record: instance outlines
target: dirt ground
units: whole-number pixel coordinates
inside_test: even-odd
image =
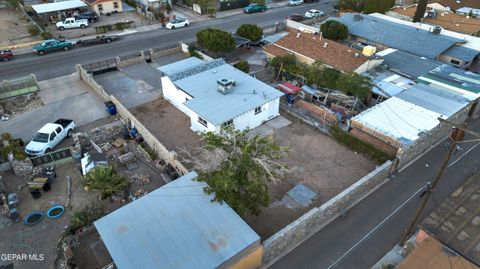
[[[32,94],[29,96],[22,96],[12,99],[5,101],[0,101],[0,117],[4,120],[8,120],[20,115],[24,113],[38,108],[44,106],[44,104],[41,99],[37,94]]]
[[[50,33],[52,33],[53,37],[64,38],[78,38],[78,37],[94,35],[96,34],[95,27],[105,25],[114,24],[118,22],[129,21],[134,21],[134,25],[126,30],[133,30],[137,27],[141,26],[148,25],[148,21],[144,19],[141,15],[136,12],[124,12],[122,13],[112,14],[111,16],[101,15],[98,21],[94,23],[89,23],[89,26],[84,29],[79,28],[73,29],[67,29],[63,31],[56,28],[55,24],[48,24],[47,28]]]
[[[0,9],[0,48],[12,45],[30,42],[42,39],[39,37],[33,37],[29,34],[28,29],[28,24],[25,20],[21,19],[23,15],[13,9]]]

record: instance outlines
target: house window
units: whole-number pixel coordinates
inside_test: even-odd
[[[230,119],[230,120],[223,123],[222,122],[222,127],[224,128],[229,127],[233,125],[233,119]]]
[[[199,116],[198,118],[198,122],[204,126],[207,127],[207,121]]]
[[[262,111],[262,110],[261,106],[259,106],[255,108],[255,114],[254,112],[255,115],[261,113]]]
[[[103,11],[103,5],[102,4],[98,4],[98,9],[99,11]]]
[[[451,59],[450,63],[451,63],[455,65],[460,65],[460,61],[453,59]]]
[[[118,2],[113,2],[114,9],[118,9]]]

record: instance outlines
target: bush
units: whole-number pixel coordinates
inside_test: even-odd
[[[29,24],[28,29],[27,29],[30,35],[33,36],[38,36],[36,35],[40,34],[40,30],[37,26],[33,24]]]
[[[243,24],[236,30],[236,34],[241,37],[245,38],[253,42],[256,42],[261,40],[263,36],[263,29],[258,26],[254,24]]]
[[[212,28],[207,28],[196,33],[196,36],[198,45],[214,53],[223,52],[225,53],[230,52],[235,49],[236,45],[235,41],[230,33],[218,29]]]
[[[112,166],[98,166],[86,175],[86,185],[93,189],[101,192],[101,198],[104,199],[108,198],[117,193],[121,191],[127,190],[130,184],[128,180],[125,176],[117,174],[116,169]]]
[[[244,72],[245,73],[249,73],[250,69],[250,66],[248,62],[244,60],[242,60],[240,61],[236,64],[233,66],[240,70]]]
[[[169,14],[172,12],[172,8],[170,4],[168,3],[167,2],[165,9],[168,15]]]
[[[296,60],[295,55],[289,54],[290,55],[281,56],[277,56],[272,59],[270,63],[273,67],[278,68],[283,65],[283,66],[290,65],[294,65],[296,64]]]
[[[52,34],[50,32],[46,31],[45,31],[41,33],[41,37],[46,40],[46,39],[50,39],[52,38]]]
[[[95,221],[103,216],[104,208],[102,204],[98,203],[93,203],[86,206],[83,210],[75,212],[72,216],[70,221],[70,225],[68,231],[69,234],[72,234],[81,229],[90,225]]]
[[[203,60],[203,56],[198,53],[197,50],[196,46],[194,45],[189,45],[188,48],[188,53],[190,57],[195,57],[200,59]]]
[[[1,140],[5,140],[8,141],[8,146],[2,147],[0,149],[0,155],[1,159],[6,160],[8,159],[8,156],[11,152],[16,160],[23,160],[27,157],[23,150],[20,140],[16,139],[14,139],[10,133],[2,133],[1,136]]]
[[[337,126],[333,124],[330,128],[330,133],[335,139],[339,143],[345,146],[351,150],[359,153],[365,156],[370,158],[379,164],[382,164],[388,160],[390,160],[394,157],[376,148],[371,144],[359,139],[352,135],[344,131]]]
[[[321,30],[323,37],[333,40],[342,40],[347,38],[348,36],[348,27],[345,25],[339,22],[332,20],[326,22],[321,25]]]

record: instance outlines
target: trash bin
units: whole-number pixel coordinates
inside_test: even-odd
[[[116,105],[111,101],[106,101],[108,102],[104,102],[104,104],[106,107],[106,111],[111,115],[115,115],[117,114]]]

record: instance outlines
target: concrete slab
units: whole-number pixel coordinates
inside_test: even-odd
[[[276,130],[286,127],[291,124],[291,121],[281,116],[277,116],[277,117],[271,120],[266,122],[265,125],[270,126],[270,127],[275,129]]]
[[[142,81],[148,84],[154,89],[161,89],[161,81],[160,72],[155,68],[146,63],[141,64],[136,64],[123,67],[121,71],[128,76],[133,79],[137,80]]]
[[[309,188],[303,184],[299,183],[301,184],[298,184],[293,188],[287,192],[287,195],[293,199],[295,201],[301,205],[305,207],[312,203],[314,199],[317,195],[317,193]]]
[[[89,86],[84,83],[80,82],[77,74],[74,73],[72,74],[48,80],[38,82],[40,90],[38,94],[42,101],[45,105],[59,101],[73,96],[83,94],[89,92]]]
[[[252,137],[256,135],[258,135],[261,137],[265,137],[273,134],[274,130],[272,127],[268,126],[267,127],[266,123],[255,128],[250,131],[249,135],[252,135]]]

